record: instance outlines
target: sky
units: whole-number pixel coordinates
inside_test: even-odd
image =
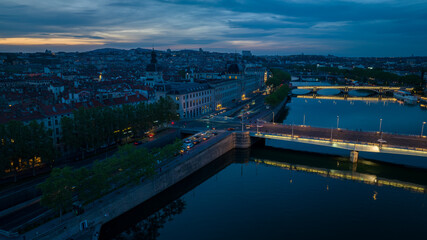
[[[427,0],[193,0],[12,0],[0,0],[0,52],[31,52],[48,50],[57,51],[84,51],[102,48],[118,48],[122,49],[141,48],[155,48],[161,50],[199,49],[222,52],[231,52],[249,50],[255,55],[330,54],[341,56],[427,56]]]

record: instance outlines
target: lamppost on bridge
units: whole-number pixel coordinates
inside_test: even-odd
[[[293,126],[294,128],[294,123],[292,123],[292,136],[291,134],[293,140],[294,134],[294,130]]]
[[[305,113],[303,116],[303,126],[305,126]]]
[[[337,116],[337,129],[339,129],[339,116]]]
[[[274,111],[272,111],[273,117],[272,121],[273,119],[272,123],[273,121],[273,124],[275,124],[274,121]]]
[[[427,122],[423,122],[421,132],[421,137],[423,137],[423,134],[424,126],[426,123]]]
[[[380,133],[381,133],[382,123],[382,119],[380,119],[379,132]]]

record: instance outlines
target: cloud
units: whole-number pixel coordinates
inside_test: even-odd
[[[2,0],[0,4],[0,50],[19,51],[30,48],[32,44],[37,48],[42,46],[69,49],[73,46],[75,50],[87,49],[91,46],[95,48],[100,45],[111,47],[127,48],[156,46],[160,48],[186,48],[221,49],[232,52],[236,49],[252,49],[254,53],[274,53],[287,54],[304,52],[316,54],[359,55],[394,55],[406,53],[427,54],[427,47],[419,39],[426,39],[427,19],[427,2],[419,0],[398,1],[394,0],[343,0],[339,1],[325,0],[271,0],[267,1],[249,0],[180,0],[129,0],[125,1],[109,0],[80,0],[70,1],[46,0],[37,2],[30,0]],[[403,39],[406,43],[406,47],[400,47]],[[383,48],[380,43],[386,41]]]

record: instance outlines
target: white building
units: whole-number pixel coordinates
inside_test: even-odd
[[[170,96],[177,104],[178,113],[181,119],[189,119],[196,118],[208,113],[212,112],[214,109],[214,101],[213,90],[208,84],[190,83],[170,83],[167,87],[169,90],[166,96]]]

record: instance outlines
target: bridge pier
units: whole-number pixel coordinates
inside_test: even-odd
[[[353,163],[357,163],[358,157],[358,151],[354,150],[350,152],[350,161]]]

